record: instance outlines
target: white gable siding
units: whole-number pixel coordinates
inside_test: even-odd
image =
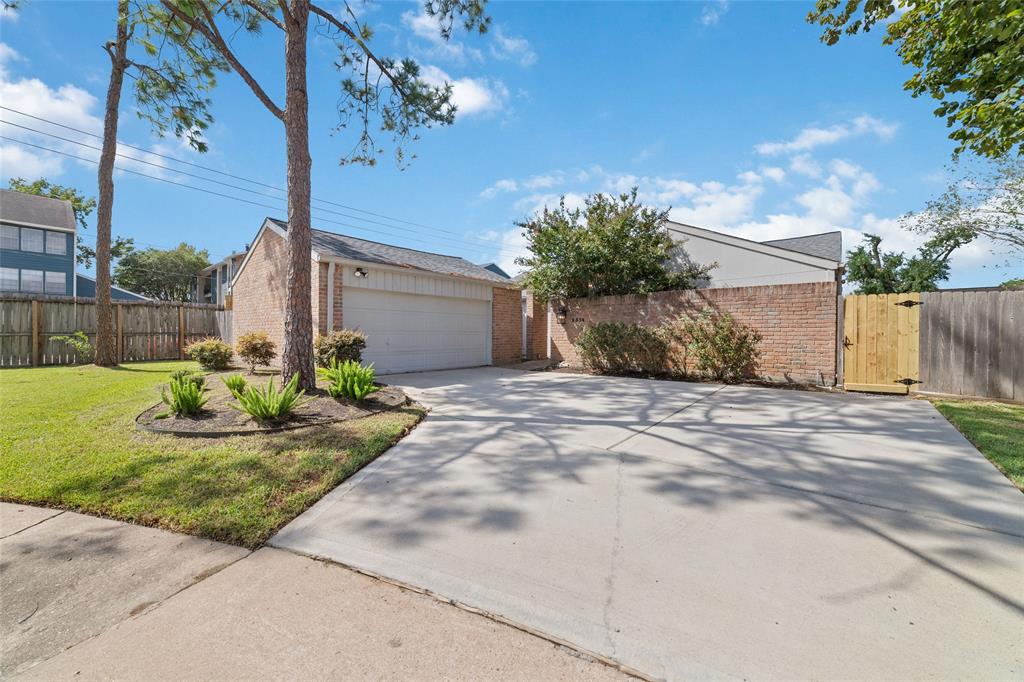
[[[766,285],[835,281],[838,263],[740,239],[733,238],[706,230],[671,226],[671,233],[674,239],[683,243],[675,250],[674,256],[677,261],[689,260],[701,264],[717,262],[718,266],[711,273],[707,288],[723,288]]]

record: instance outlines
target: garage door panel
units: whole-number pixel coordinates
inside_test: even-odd
[[[474,366],[489,364],[490,324],[490,301],[419,295],[363,289],[346,288],[343,294],[343,322],[346,328],[361,329],[367,335],[367,346],[363,354],[364,362],[373,362],[379,374]]]

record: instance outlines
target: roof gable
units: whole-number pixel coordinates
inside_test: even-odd
[[[507,286],[511,284],[510,280],[462,258],[390,245],[313,228],[311,232],[312,252],[320,256],[334,257],[363,263],[413,269],[441,275],[462,277]],[[287,230],[287,222],[267,217],[263,227],[270,227],[283,236]],[[245,266],[244,260],[238,272]]]
[[[824,258],[838,262],[842,261],[842,234],[839,230],[830,232],[783,239],[769,240],[760,243],[778,247],[808,255]]]
[[[14,190],[2,189],[0,193],[0,221],[32,226],[57,228],[74,231],[76,226],[73,208],[70,201],[40,196]]]

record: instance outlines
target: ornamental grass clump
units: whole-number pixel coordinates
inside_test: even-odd
[[[161,399],[170,409],[156,417],[164,418],[173,414],[177,416],[185,416],[197,414],[208,401],[205,395],[207,390],[204,386],[203,382],[197,383],[191,375],[179,375],[171,378],[168,387],[170,394],[165,390],[161,389]]]
[[[267,385],[263,388],[248,386],[237,398],[239,404],[230,406],[247,413],[259,421],[277,421],[286,418],[297,408],[307,401],[303,400],[304,390],[298,390],[299,373],[295,373],[287,384],[280,391],[276,388],[273,377],[269,378]]]
[[[341,362],[335,359],[329,367],[317,369],[319,373],[329,382],[328,389],[329,394],[335,398],[346,398],[359,401],[380,388],[374,384],[375,373],[372,363],[365,367],[352,360]]]
[[[236,374],[221,378],[222,380],[232,395],[237,399],[244,393],[247,386],[246,379],[241,375]]]
[[[185,369],[180,369],[171,373],[170,378],[171,381],[182,379],[190,380],[200,388],[205,388],[205,375],[197,371]]]

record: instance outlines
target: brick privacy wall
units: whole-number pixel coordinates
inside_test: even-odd
[[[564,325],[555,318],[552,324],[552,359],[574,367],[581,364],[573,343],[585,325],[603,321],[616,321],[653,325],[671,321],[682,315],[695,315],[708,308],[721,313],[730,313],[736,320],[762,333],[759,375],[770,380],[817,383],[819,370],[826,384],[834,383],[836,376],[837,303],[838,285],[832,282],[659,292],[651,295],[610,296],[591,299],[574,299],[564,303],[568,309]]]
[[[507,289],[494,287],[492,291],[492,363],[497,364],[521,362],[522,335],[522,316],[521,293],[519,289]]]
[[[547,333],[548,317],[546,304],[534,298],[532,292],[528,291],[526,297],[527,350],[526,356],[527,360],[542,359],[547,357]]]

